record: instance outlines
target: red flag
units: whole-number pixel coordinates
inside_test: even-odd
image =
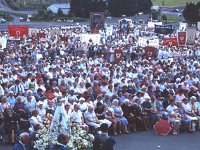
[[[123,56],[122,50],[116,49],[114,52],[114,61],[115,63],[119,63],[122,59],[122,54]]]
[[[169,47],[173,46],[177,46],[178,42],[177,44],[177,38],[164,38],[163,41],[163,45],[166,46],[171,46]]]
[[[63,41],[67,41],[69,39],[67,38],[69,37],[60,35],[60,40]]]
[[[145,55],[146,59],[154,58],[158,57],[157,56],[156,48],[155,47],[147,46],[145,48]]]
[[[186,32],[184,31],[179,31],[178,34],[178,45],[181,46],[185,46],[186,44]]]
[[[14,25],[9,25],[8,27],[8,31],[10,35],[10,36],[15,37],[21,37],[28,36],[28,28],[30,27],[26,26]]]

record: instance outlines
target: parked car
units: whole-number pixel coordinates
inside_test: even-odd
[[[7,22],[4,18],[0,18],[0,23],[6,23]]]

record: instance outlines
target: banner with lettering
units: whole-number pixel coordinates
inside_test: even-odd
[[[28,36],[28,32],[29,28],[28,26],[16,25],[9,25],[8,28],[9,35],[13,37],[21,37],[21,38],[25,36]]]
[[[150,46],[154,47],[159,48],[159,39],[149,39],[141,37],[139,37],[138,42],[138,46],[143,47]]]
[[[163,41],[163,45],[165,46],[169,46],[169,47],[173,46],[177,46],[178,45],[177,40],[177,38],[164,38]]]

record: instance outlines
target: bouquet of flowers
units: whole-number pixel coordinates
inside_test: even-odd
[[[67,145],[67,147],[71,150],[92,150],[93,146],[94,136],[91,134],[89,134],[84,130],[77,126],[72,126],[72,133],[71,131],[70,139]],[[38,150],[48,150],[54,147],[52,146],[57,144],[57,140],[58,132],[61,127],[59,125],[55,128],[52,130],[46,127],[49,125],[45,125],[37,132],[36,136],[37,140],[35,141],[34,142],[34,148]]]
[[[69,146],[67,147],[71,150],[92,150],[93,146],[94,136],[91,134],[89,134],[84,130],[78,126],[73,126],[72,129],[72,134],[67,146]]]
[[[43,118],[43,123],[45,127],[45,128],[49,129],[50,126],[52,121],[53,115],[52,115],[48,113],[48,115],[47,113],[44,119]]]
[[[52,146],[57,143],[57,135],[52,132],[50,132],[50,130],[45,127],[47,126],[42,126],[40,130],[36,133],[36,139],[38,140],[34,141],[34,148],[38,150],[47,150],[51,148],[51,146]]]

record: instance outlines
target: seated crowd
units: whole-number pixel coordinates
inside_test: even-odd
[[[101,124],[108,124],[110,134],[116,135],[123,133],[129,134],[132,131],[148,130],[152,129],[156,122],[161,119],[168,119],[172,129],[172,134],[177,134],[181,131],[193,132],[200,129],[200,81],[200,71],[199,64],[192,60],[185,60],[185,64],[171,62],[169,61],[141,61],[137,62],[128,60],[123,64],[117,66],[110,63],[101,64],[100,59],[95,57],[94,61],[89,59],[85,70],[80,67],[77,71],[68,71],[61,67],[63,64],[56,65],[48,63],[39,69],[47,70],[42,73],[35,68],[29,67],[22,68],[18,62],[15,66],[4,64],[1,69],[0,86],[0,138],[6,141],[14,143],[17,135],[23,132],[33,132],[39,129],[41,124],[45,124],[44,120],[49,115],[53,116],[56,107],[55,100],[59,97],[64,101],[66,113],[71,119],[71,123],[76,124],[85,130],[93,133],[98,130]],[[66,62],[66,66],[72,62]],[[78,65],[85,65],[85,62]]]

